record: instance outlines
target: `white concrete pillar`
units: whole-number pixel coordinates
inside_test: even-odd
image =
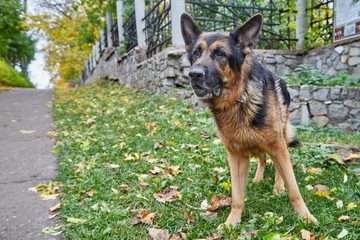
[[[113,45],[113,43],[111,35],[111,31],[113,24],[112,13],[109,11],[107,11],[106,14],[106,23],[107,39],[108,47],[112,47]]]
[[[104,51],[105,47],[105,38],[104,40],[105,35],[105,31],[102,27],[100,30],[100,42],[101,52]]]
[[[139,47],[143,47],[146,46],[146,35],[144,30],[146,23],[145,25],[145,20],[143,20],[145,16],[145,0],[136,0],[134,1],[135,7],[135,13],[136,25],[137,37],[138,45]]]
[[[308,30],[307,11],[306,12],[307,4],[307,0],[296,0],[296,9],[298,12],[298,14],[296,14],[296,37],[298,40],[296,44],[296,49],[299,50],[304,50],[305,48],[304,42],[305,38],[305,34],[306,34]]]
[[[117,0],[116,5],[117,18],[118,30],[119,41],[120,43],[124,41],[124,36],[123,19],[123,0]]]
[[[185,12],[185,0],[171,0],[171,10],[170,12],[171,16],[172,36],[172,45],[175,46],[183,46],[185,45],[181,32],[181,28],[180,24],[181,14]]]
[[[93,64],[95,68],[97,62],[96,59],[96,45],[95,43],[92,47],[92,50]]]

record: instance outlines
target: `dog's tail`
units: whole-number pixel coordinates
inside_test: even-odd
[[[288,121],[286,127],[286,135],[287,143],[288,147],[295,147],[299,146],[300,143],[299,142],[296,138],[294,129],[290,122],[291,121]]]

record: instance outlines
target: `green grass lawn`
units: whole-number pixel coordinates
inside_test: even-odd
[[[231,190],[230,176],[226,151],[218,138],[214,129],[214,121],[211,115],[205,111],[194,112],[188,104],[172,97],[151,95],[116,85],[106,85],[92,84],[80,88],[56,91],[53,109],[57,140],[56,149],[58,160],[58,173],[57,180],[63,184],[61,191],[61,214],[63,237],[67,239],[150,239],[148,228],[167,230],[171,236],[185,237],[189,239],[207,238],[213,236],[218,225],[224,222],[230,210],[229,206],[213,211],[206,211],[206,202],[209,206],[214,196],[224,197],[229,195]],[[299,140],[304,143],[301,147],[291,149],[292,160],[296,162],[294,169],[301,193],[309,209],[319,221],[318,225],[303,223],[294,212],[287,195],[275,196],[272,192],[274,180],[274,166],[268,163],[264,181],[257,183],[248,182],[247,190],[246,209],[241,223],[232,229],[226,229],[222,234],[223,239],[251,239],[251,232],[256,233],[255,239],[276,239],[274,232],[284,234],[290,230],[289,234],[301,240],[301,230],[306,229],[320,238],[336,239],[340,233],[346,234],[342,239],[358,239],[360,235],[360,200],[359,179],[357,175],[359,159],[354,159],[345,163],[341,161],[346,155],[337,155],[322,143],[332,144],[360,146],[360,134],[346,135],[334,129],[311,126],[297,128]],[[253,178],[257,165],[256,160],[252,159],[249,179]],[[329,187],[316,192],[315,185],[323,185]],[[345,216],[346,220],[338,221],[340,216]],[[333,161],[325,159],[338,159]]]

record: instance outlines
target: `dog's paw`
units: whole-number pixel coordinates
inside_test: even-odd
[[[311,214],[309,215],[302,220],[305,220],[303,221],[307,223],[311,223],[318,224],[319,223],[317,219]]]
[[[274,194],[277,195],[281,195],[285,193],[285,189],[284,185],[280,186],[275,185],[273,191]]]
[[[221,224],[217,227],[217,231],[220,232],[221,232],[226,229],[230,229],[234,227],[234,225],[232,224],[227,224],[226,222]]]
[[[263,180],[263,177],[255,176],[252,181],[255,183],[258,183]]]

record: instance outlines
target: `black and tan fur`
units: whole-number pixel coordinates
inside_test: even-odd
[[[288,146],[297,143],[289,121],[288,109],[290,102],[290,97],[285,82],[280,78],[274,75],[257,61],[251,54],[252,47],[262,28],[262,14],[255,15],[231,33],[225,33],[203,32],[188,14],[183,14],[181,18],[181,29],[190,61],[192,65],[189,75],[190,83],[198,97],[205,103],[212,113],[215,119],[218,133],[228,153],[228,160],[231,172],[232,190],[232,208],[225,225],[234,225],[241,220],[242,213],[244,209],[244,201],[250,156],[259,156],[259,164],[254,181],[260,181],[263,177],[266,162],[265,153],[270,155],[276,167],[274,192],[278,193],[284,191],[284,181],[288,191],[290,200],[295,210],[301,218],[316,222],[315,217],[308,210],[300,194],[289,157]]]

